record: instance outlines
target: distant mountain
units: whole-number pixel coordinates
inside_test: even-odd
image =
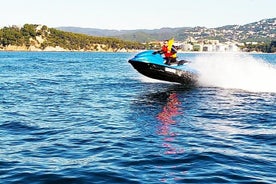
[[[236,41],[240,42],[251,41],[267,41],[276,40],[276,18],[272,18],[270,19],[266,19],[251,23],[243,25],[228,25],[221,27],[214,28],[198,27],[189,27],[169,28],[165,28],[149,30],[148,29],[128,30],[117,30],[99,29],[91,28],[69,27],[58,27],[55,29],[72,32],[85,34],[95,36],[103,36],[114,37],[130,41],[145,42],[168,39],[172,37],[179,41],[183,41],[192,36],[195,39],[217,39],[223,42],[228,41]]]
[[[184,30],[189,30],[193,28],[183,28],[185,27],[179,28],[165,28],[149,30],[147,29],[127,30],[117,30],[103,29],[91,28],[71,27],[58,27],[55,29],[57,29],[70,32],[79,33],[85,34],[93,36],[101,36],[114,37],[126,40],[131,41],[145,42],[155,40],[161,40],[167,37],[170,38],[170,37],[174,37],[179,31]]]
[[[124,30],[121,31],[117,30],[101,29],[93,28],[89,28],[73,27],[59,27],[55,28],[57,29],[69,32],[80,33],[89,35],[94,36],[108,36],[106,37],[113,36],[117,36],[123,34],[127,34],[132,31]],[[137,30],[133,30],[134,33]]]

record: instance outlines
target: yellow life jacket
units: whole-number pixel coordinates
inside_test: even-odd
[[[169,40],[168,41],[168,51],[171,51],[173,43],[174,43],[174,38],[173,38]]]

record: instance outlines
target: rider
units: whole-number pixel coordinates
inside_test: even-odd
[[[166,64],[170,65],[172,63],[177,63],[177,59],[176,61],[177,55],[177,50],[175,46],[173,44],[170,52],[170,57],[166,60],[168,60],[170,61]]]
[[[173,44],[173,39],[171,40],[165,40],[163,43],[163,45],[160,51],[154,52],[154,54],[158,53],[160,54],[164,54],[165,64],[171,65],[169,64],[173,63],[177,63],[177,59],[176,61],[177,55],[176,56],[177,51],[176,48]]]

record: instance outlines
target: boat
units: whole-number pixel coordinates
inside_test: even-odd
[[[178,83],[188,85],[192,85],[196,84],[197,78],[198,75],[196,70],[190,67],[190,62],[185,60],[181,60],[176,63],[170,64],[171,65],[165,64],[165,60],[162,56],[162,55],[152,50],[147,50],[149,51],[144,51],[136,55],[128,61],[137,71],[147,77],[159,80],[170,82]]]

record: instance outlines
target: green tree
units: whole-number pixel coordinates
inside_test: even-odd
[[[24,28],[21,28],[22,35],[28,37],[35,37],[36,35],[36,28],[37,26],[29,24],[26,24],[22,27]]]
[[[269,53],[276,53],[276,41],[271,41],[269,48]]]

